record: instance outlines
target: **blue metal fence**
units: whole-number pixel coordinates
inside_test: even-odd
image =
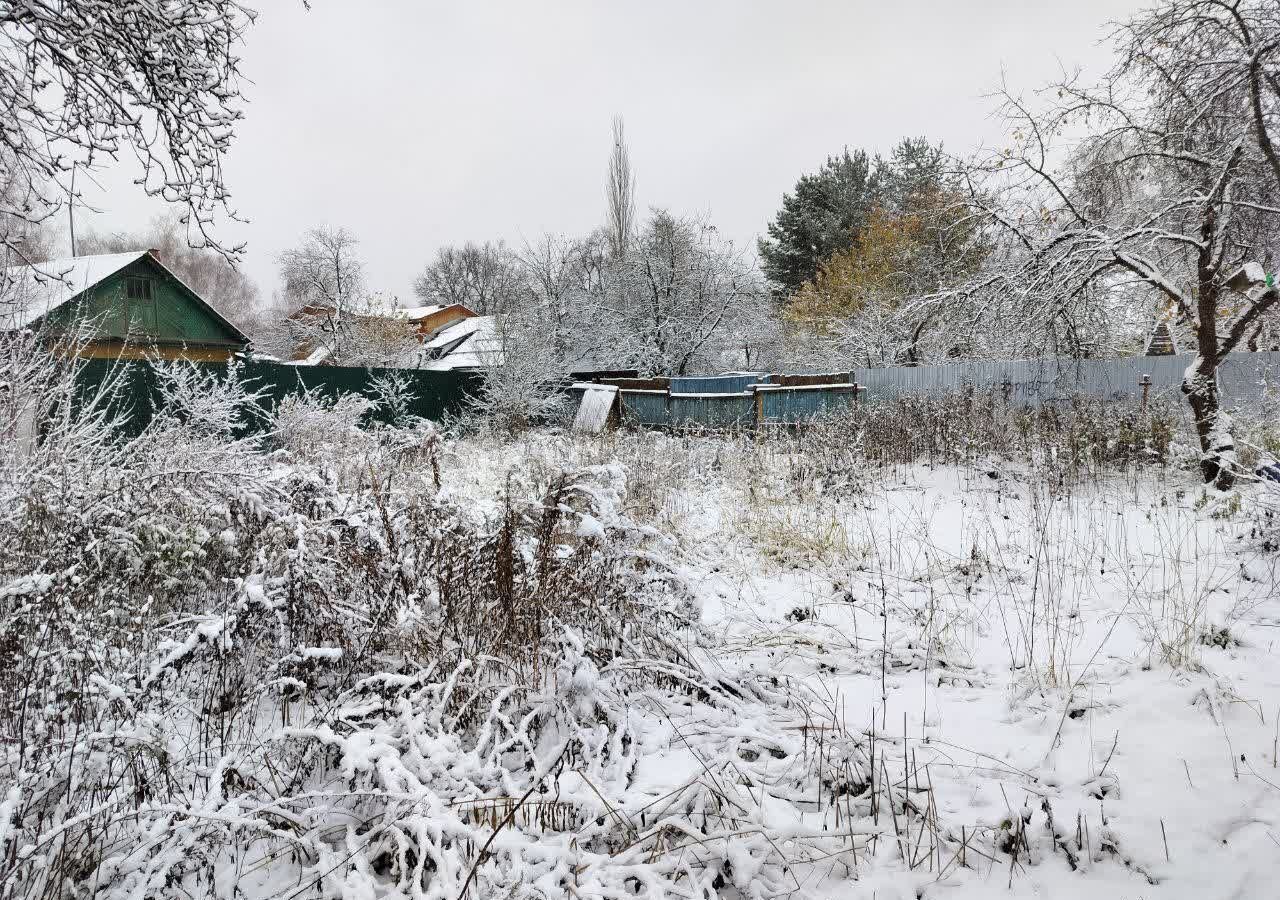
[[[620,394],[621,398],[623,416],[629,423],[649,427],[661,427],[669,424],[667,404],[668,396],[666,391],[632,390],[622,390]]]
[[[793,424],[829,412],[847,408],[854,398],[854,387],[838,375],[839,383],[797,386],[776,385],[777,375],[734,375],[704,378],[672,379],[670,391],[621,387],[619,392],[624,419],[633,424],[652,427],[697,427],[716,428],[749,427],[760,423]],[[691,391],[694,386],[711,390]]]
[[[670,379],[670,394],[733,394],[745,392],[753,385],[771,377],[757,373],[713,376],[675,377]]]
[[[821,416],[848,410],[856,400],[853,385],[845,386],[823,386],[787,388],[757,388],[760,419],[765,422],[795,424]]]
[[[695,427],[726,428],[752,425],[755,421],[755,402],[752,393],[677,394],[671,393],[668,404],[668,424],[674,427]]]

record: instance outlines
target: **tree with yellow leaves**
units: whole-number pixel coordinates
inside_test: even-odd
[[[891,304],[910,289],[913,278],[913,266],[923,244],[924,219],[918,214],[897,215],[877,205],[871,212],[859,243],[833,254],[820,268],[816,278],[806,283],[792,298],[787,311],[789,320],[822,330],[828,330],[842,322],[863,312],[873,304]]]
[[[972,275],[988,252],[979,232],[971,225],[959,195],[945,175],[941,150],[921,141],[904,141],[895,151],[883,177],[886,188],[882,202],[872,209],[855,243],[831,255],[814,277],[793,294],[786,308],[786,319],[792,326],[793,343],[817,341],[835,361],[855,360],[869,365],[918,362],[919,346],[929,320],[909,315],[908,302]]]

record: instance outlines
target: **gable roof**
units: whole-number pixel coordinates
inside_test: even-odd
[[[480,369],[503,364],[502,340],[497,331],[494,316],[476,316],[461,320],[446,327],[436,334],[423,348],[424,361],[421,368],[429,370]]]
[[[249,338],[147,249],[119,253],[59,258],[35,264],[11,266],[0,271],[0,330],[29,327],[137,261],[144,259],[164,272],[188,295],[227,329],[247,345]]]
[[[424,306],[401,308],[394,309],[390,314],[392,318],[408,320],[419,320],[427,317],[446,308],[445,305],[438,304]]]
[[[1162,320],[1156,324],[1149,335],[1144,352],[1146,356],[1155,356],[1174,355],[1178,353],[1177,341],[1167,322]]]
[[[6,327],[21,328],[29,326],[145,255],[146,250],[122,253],[60,258],[35,264],[6,267],[0,274],[0,315]]]

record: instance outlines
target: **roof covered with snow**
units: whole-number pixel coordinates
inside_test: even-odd
[[[421,368],[431,370],[482,369],[501,364],[502,358],[502,345],[493,316],[477,316],[461,320],[444,328],[423,346]]]
[[[430,305],[395,309],[391,314],[392,318],[408,320],[417,320],[425,318],[445,308],[442,304]]]
[[[30,325],[79,295],[147,254],[146,249],[122,253],[60,258],[32,265],[11,266],[0,271],[0,328],[22,328]]]

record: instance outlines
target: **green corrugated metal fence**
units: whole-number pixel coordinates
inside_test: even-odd
[[[256,433],[269,427],[271,413],[285,397],[311,391],[329,398],[352,393],[371,399],[378,399],[377,382],[390,376],[401,376],[409,388],[403,413],[435,421],[462,412],[479,387],[478,373],[333,366],[294,366],[262,361],[248,361],[232,366],[214,363],[170,363],[166,365],[194,366],[204,374],[239,378],[249,393],[258,395],[257,403],[244,411],[244,433]],[[128,414],[124,432],[135,435],[145,428],[162,402],[155,364],[148,361],[77,360],[77,404],[84,405],[106,385],[113,389],[105,402],[114,411]],[[380,405],[369,412],[368,421],[389,422],[393,412]]]

